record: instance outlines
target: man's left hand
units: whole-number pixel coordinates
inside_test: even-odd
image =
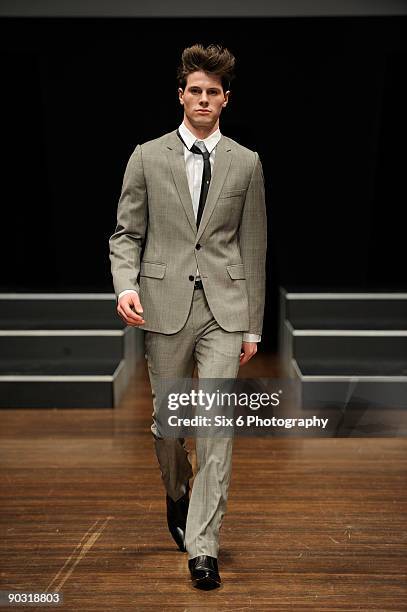
[[[257,350],[257,343],[255,342],[247,342],[243,341],[242,344],[242,351],[240,355],[240,366],[244,365],[256,354]]]

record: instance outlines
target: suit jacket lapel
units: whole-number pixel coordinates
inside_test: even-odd
[[[193,231],[195,234],[197,230],[194,215],[193,206],[186,172],[184,154],[184,146],[175,131],[169,133],[166,148],[166,152],[173,177],[181,202]]]
[[[215,157],[210,184],[203,213],[198,231],[197,231],[191,196],[185,166],[184,151],[184,147],[175,130],[169,134],[166,146],[166,151],[175,184],[182,204],[190,224],[198,241],[202,234],[216,205],[221,190],[227,175],[231,162],[231,149],[227,138],[222,135],[216,147]]]
[[[213,212],[218,201],[219,196],[227,175],[231,162],[231,148],[229,145],[227,138],[222,135],[216,147],[215,157],[212,172],[211,180],[204,209],[201,220],[196,240],[199,240]]]

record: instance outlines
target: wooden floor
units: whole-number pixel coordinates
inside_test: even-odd
[[[217,591],[201,592],[192,587],[187,566],[187,555],[178,551],[168,532],[165,517],[165,497],[150,431],[152,405],[147,374],[143,361],[120,407],[114,410],[0,410],[1,462],[1,511],[0,589],[43,592],[60,591],[65,599],[60,609],[72,611],[209,610],[271,610],[275,611],[336,610],[407,610],[407,439],[321,439],[235,438],[232,476],[227,513],[221,529],[219,567],[223,583]],[[270,377],[278,375],[273,358],[259,354],[239,372],[241,377]]]

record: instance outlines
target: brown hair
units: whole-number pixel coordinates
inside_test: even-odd
[[[177,71],[178,86],[184,90],[187,83],[187,76],[191,73],[197,71],[203,71],[207,73],[217,75],[221,77],[222,87],[224,92],[230,89],[230,83],[235,77],[234,70],[235,58],[229,50],[216,44],[210,44],[206,48],[200,44],[196,44],[183,50],[181,63]]]

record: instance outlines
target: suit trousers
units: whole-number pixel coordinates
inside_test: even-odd
[[[175,501],[185,493],[186,484],[193,474],[184,438],[165,438],[160,435],[155,420],[157,412],[155,388],[161,378],[192,378],[196,364],[199,378],[236,378],[239,370],[243,331],[229,332],[220,327],[211,312],[203,289],[195,289],[186,323],[179,332],[172,334],[145,331],[145,357],[147,361],[153,400],[153,407],[151,431],[154,438],[155,450],[160,467],[162,479],[168,495]],[[191,494],[186,529],[186,547],[189,559],[203,554],[217,558],[219,549],[219,532],[227,505],[228,492],[231,476],[233,437],[208,437],[195,437],[197,469]]]

